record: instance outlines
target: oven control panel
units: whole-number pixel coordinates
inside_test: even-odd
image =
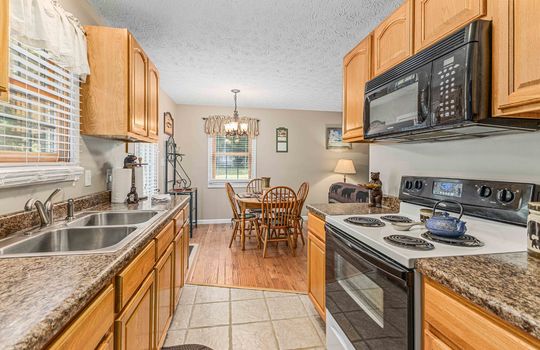
[[[528,210],[527,206],[530,201],[534,201],[538,198],[537,188],[534,184],[495,181],[446,178],[403,176],[401,182],[399,199],[410,203],[427,206],[433,206],[438,200],[452,200],[463,204],[466,214],[507,222],[525,225]],[[448,204],[448,211],[458,211],[457,205]]]

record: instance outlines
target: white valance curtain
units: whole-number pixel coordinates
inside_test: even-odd
[[[205,133],[211,136],[225,136],[225,125],[230,122],[234,120],[234,117],[230,116],[216,115],[205,118]],[[239,119],[239,123],[244,123],[248,125],[247,132],[249,137],[255,137],[259,135],[259,120],[254,118],[240,117]]]
[[[35,48],[46,50],[57,64],[67,69],[72,73],[77,74],[83,80],[90,74],[90,70],[87,57],[87,45],[84,31],[78,19],[68,12],[64,10],[57,0],[12,0],[10,6],[10,18],[11,36],[15,40]]]

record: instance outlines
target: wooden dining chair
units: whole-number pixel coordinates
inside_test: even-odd
[[[303,182],[300,186],[297,195],[298,202],[295,223],[295,234],[296,232],[295,240],[295,244],[298,236],[300,236],[302,242],[305,246],[305,241],[303,235],[303,223],[304,221],[302,217],[302,210],[309,192],[309,185],[307,182]]]
[[[231,207],[233,214],[231,221],[233,225],[233,230],[229,245],[229,249],[232,245],[232,244],[240,230],[242,217],[236,199],[236,194],[231,184],[226,182],[225,186],[227,194]],[[246,237],[250,237],[254,236],[251,233],[254,226],[257,239],[257,248],[260,248],[261,238],[261,233],[259,223],[259,218],[255,214],[251,213],[246,213],[245,218],[246,224],[249,224],[249,235],[246,235]]]
[[[263,190],[262,186],[263,184],[263,182],[261,178],[257,178],[250,180],[246,187],[246,192],[250,193],[254,193],[261,194]]]
[[[269,242],[276,242],[277,245],[281,240],[287,242],[293,256],[295,255],[293,240],[295,221],[297,210],[297,198],[295,192],[291,188],[283,186],[270,188],[263,196],[261,202],[262,206],[261,221],[261,231],[263,242],[263,259],[266,255],[267,246]]]

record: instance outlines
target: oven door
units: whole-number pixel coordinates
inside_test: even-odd
[[[414,349],[414,273],[370,248],[333,226],[326,225],[326,307],[332,318],[349,341],[355,349]]]
[[[406,133],[414,130],[426,128],[430,127],[430,100],[431,62],[421,67],[415,71],[402,77],[366,93],[365,97],[364,114],[364,118],[365,138],[374,138],[379,136]]]

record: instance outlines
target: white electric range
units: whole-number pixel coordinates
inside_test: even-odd
[[[422,258],[519,252],[527,250],[526,231],[527,203],[538,197],[535,185],[529,184],[474,180],[421,177],[402,177],[400,192],[400,212],[395,214],[341,215],[326,217],[326,271],[327,349],[421,349],[421,343],[421,290],[421,277],[414,269],[415,259]],[[460,203],[464,209],[462,220],[466,222],[467,229],[466,236],[450,240],[429,234],[424,226],[416,226],[408,231],[399,231],[393,228],[391,221],[419,221],[420,209],[431,208],[440,200],[450,200],[439,204],[438,211],[449,211],[451,216],[457,216]]]

